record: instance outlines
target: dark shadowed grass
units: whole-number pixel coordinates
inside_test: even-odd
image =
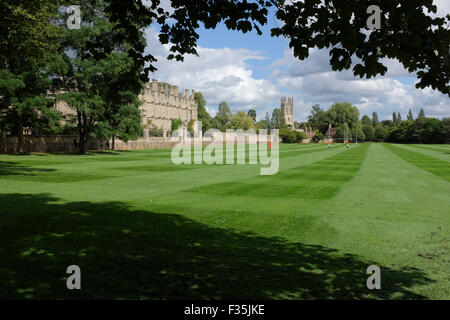
[[[424,298],[408,289],[413,286],[431,282],[420,270],[413,268],[394,269],[382,266],[385,286],[380,291],[370,291],[365,287],[366,269],[372,262],[322,246],[290,242],[284,239],[273,237],[263,237],[253,233],[211,227],[179,215],[171,214],[159,214],[148,211],[134,209],[121,202],[94,203],[90,202],[63,202],[59,199],[46,194],[0,194],[0,238],[2,245],[0,249],[0,298],[29,299],[196,299],[325,299],[338,298],[342,299],[385,298]],[[66,290],[66,267],[74,264],[80,266],[82,273],[82,290]],[[23,204],[27,204],[32,210],[23,211]]]
[[[35,168],[27,166],[22,165],[16,162],[10,161],[0,161],[0,177],[1,175],[3,179],[4,178],[8,176],[34,176],[38,174],[41,174],[55,171],[55,169],[49,168]]]
[[[18,164],[14,162],[10,162],[0,161],[0,177],[3,179],[11,179],[19,181],[30,181],[52,183],[62,183],[84,181],[95,180],[107,178],[106,176],[91,174],[87,174],[79,172],[74,173],[66,172],[58,172],[58,170],[53,168],[37,167],[32,167],[26,166],[22,163]]]
[[[305,145],[280,145],[280,170],[275,176],[260,176],[259,165],[176,165],[171,162],[169,149],[80,155],[34,155],[24,156],[0,155],[0,298],[118,299],[122,298],[183,299],[222,298],[236,299],[359,298],[449,298],[448,274],[449,258],[448,182],[409,163],[379,144],[360,144],[347,150],[341,146]],[[66,267],[74,263],[82,268],[82,291],[68,291],[65,285]],[[382,272],[382,291],[366,290],[366,268],[372,264],[380,265]]]

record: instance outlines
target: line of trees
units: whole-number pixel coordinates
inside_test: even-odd
[[[401,114],[398,112],[394,112],[391,120],[385,120],[375,126],[375,138],[377,138],[376,134],[377,128],[384,136],[384,140],[391,142],[402,143],[418,143],[433,144],[450,143],[450,118],[437,119],[435,118],[427,118],[423,109],[421,108],[418,116],[415,120],[411,110],[410,109],[407,115],[406,120],[402,120]],[[383,138],[383,136],[379,134],[379,138]]]
[[[330,122],[333,127],[337,127],[337,132],[334,138],[345,139],[354,139],[363,140],[366,138],[364,133],[362,124],[359,118],[359,112],[358,108],[347,102],[336,102],[327,110],[322,109],[319,105],[313,105],[307,122],[302,124],[298,124],[299,127],[310,127],[316,130],[318,136],[322,136],[326,137]]]
[[[261,129],[266,129],[269,134],[271,129],[279,129],[279,134],[283,141],[287,143],[301,143],[306,137],[306,133],[293,130],[286,125],[281,108],[274,108],[271,117],[266,112],[265,119],[256,121],[256,110],[251,109],[246,113],[242,111],[239,111],[233,114],[225,100],[218,105],[218,110],[215,117],[212,117],[205,108],[206,102],[201,92],[196,92],[194,96],[197,107],[198,120],[202,122],[202,131],[204,132],[210,129],[217,129],[223,132],[229,129],[240,129],[244,130],[253,129],[257,132]]]
[[[360,114],[358,108],[347,102],[333,104],[327,111],[323,109],[318,105],[314,105],[306,123],[296,123],[296,127],[302,127],[309,126],[316,130],[319,135],[326,135],[330,123],[338,129],[334,138],[343,139],[354,139],[369,141],[384,141],[400,143],[450,143],[450,118],[437,119],[435,118],[427,118],[423,109],[420,109],[419,115],[415,119],[411,109],[407,114],[405,120],[402,120],[402,115],[398,112],[393,112],[392,120],[386,120],[380,121],[377,112],[373,112],[371,117],[364,115],[359,119]]]
[[[198,120],[202,121],[202,131],[204,132],[212,128],[224,131],[227,129],[242,129],[244,130],[253,129],[257,130],[262,129],[268,129],[268,133],[272,129],[289,129],[285,122],[283,111],[279,108],[274,108],[271,116],[267,112],[264,119],[256,121],[257,114],[255,109],[251,109],[246,113],[243,111],[239,111],[233,114],[225,101],[220,102],[218,106],[218,110],[214,118],[206,111],[206,102],[201,92],[196,92],[194,97],[197,107]]]

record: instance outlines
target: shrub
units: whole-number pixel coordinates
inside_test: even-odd
[[[304,140],[307,139],[307,136],[305,132],[299,131],[294,131],[296,136],[296,142],[300,143]]]
[[[178,129],[178,128],[182,123],[181,119],[172,119],[171,124],[171,131],[173,132]]]
[[[279,135],[283,142],[286,143],[295,143],[297,139],[297,137],[295,133],[296,132],[292,130],[287,128],[281,128],[283,129],[279,129]]]
[[[163,135],[163,130],[159,128],[155,125],[153,124],[151,120],[149,120],[146,126],[149,130],[149,136],[152,137],[162,137]]]
[[[316,134],[312,139],[315,143],[319,143],[322,140],[324,140],[324,134],[323,134],[319,132],[319,133]]]

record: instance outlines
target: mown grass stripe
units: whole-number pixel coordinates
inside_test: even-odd
[[[185,192],[223,195],[244,196],[264,198],[270,197],[281,198],[328,199],[336,195],[342,185],[351,180],[358,171],[370,145],[362,145],[360,146],[316,162],[311,165],[301,166],[286,170],[272,176],[258,176],[248,179],[236,180],[232,183],[228,182],[212,184],[207,185],[186,190]]]
[[[404,160],[416,166],[417,167],[432,173],[437,176],[450,182],[450,166],[449,162],[438,159],[415,151],[409,150],[390,144],[383,144],[386,148]]]
[[[419,149],[423,149],[424,150],[437,152],[443,154],[450,154],[450,148],[442,148],[430,146],[420,145],[403,145],[405,146]]]

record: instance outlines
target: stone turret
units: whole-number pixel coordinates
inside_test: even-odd
[[[286,101],[286,97],[282,97],[281,100],[281,110],[283,111],[285,123],[293,128],[294,128],[294,114],[293,107],[294,109],[293,102],[293,97],[288,97]]]

